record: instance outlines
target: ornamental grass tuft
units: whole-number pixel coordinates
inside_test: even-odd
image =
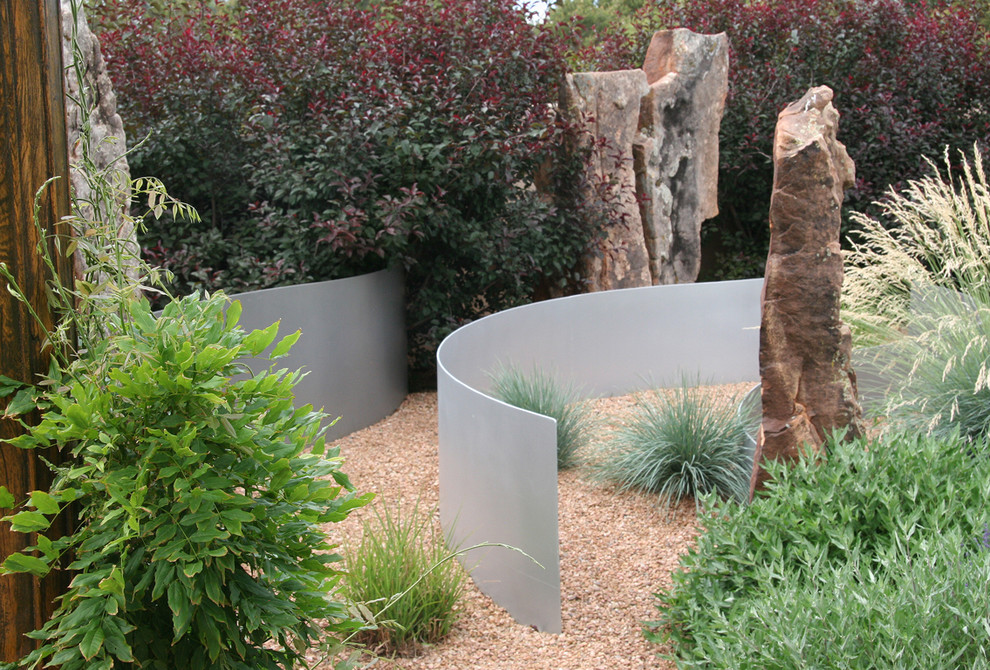
[[[434,527],[430,515],[422,514],[417,503],[410,511],[377,504],[374,516],[365,521],[361,544],[346,556],[347,574],[343,583],[344,595],[359,605],[369,625],[355,636],[355,641],[377,654],[394,655],[413,655],[421,645],[439,642],[449,634],[458,616],[457,605],[463,594],[464,571],[447,550],[443,539]]]
[[[492,384],[492,395],[508,404],[553,418],[557,421],[557,469],[565,469],[576,465],[580,459],[580,453],[588,448],[597,433],[596,425],[587,402],[582,400],[576,387],[562,383],[553,373],[535,367],[527,373],[512,365],[498,367],[489,374]]]
[[[877,344],[874,365],[890,383],[884,411],[889,425],[944,436],[955,430],[972,439],[990,433],[990,295],[990,192],[979,149],[975,147],[972,163],[961,155],[961,169],[954,170],[946,152],[944,176],[929,160],[934,175],[912,182],[902,192],[893,192],[880,206],[885,222],[854,214],[861,240],[847,257],[843,318],[852,325],[859,343]]]
[[[890,360],[883,369],[892,381],[887,395],[885,412],[890,426],[945,437],[957,431],[971,440],[990,436],[990,294],[982,291],[967,296],[945,289],[930,288],[915,294],[914,312],[908,332],[881,351],[884,358]]]
[[[616,430],[612,439],[603,449],[593,471],[595,479],[616,483],[623,489],[638,489],[658,495],[660,503],[670,509],[683,498],[693,495],[697,506],[700,496],[713,492],[742,501],[748,498],[753,455],[746,443],[744,422],[737,414],[734,400],[715,399],[697,387],[685,385],[668,391],[653,391],[639,399],[629,419]]]
[[[858,229],[857,236],[845,258],[845,277],[843,289],[843,318],[853,329],[857,344],[883,343],[897,338],[912,319],[912,292],[933,285],[963,292],[986,291],[990,283],[990,191],[978,148],[974,148],[972,165],[964,155],[960,156],[961,171],[953,168],[948,153],[944,156],[945,174],[931,161],[926,159],[933,173],[930,177],[910,181],[904,191],[890,191],[884,201],[877,203],[881,214],[879,219],[855,213],[851,216]],[[956,181],[950,176],[960,172],[961,176]]]

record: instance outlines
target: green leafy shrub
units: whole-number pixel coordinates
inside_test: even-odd
[[[446,551],[444,543],[435,530],[430,515],[420,514],[418,504],[409,512],[403,512],[399,504],[393,509],[384,505],[375,506],[375,516],[364,523],[361,545],[347,553],[347,573],[343,583],[343,591],[353,601],[362,603],[366,609],[378,607],[378,613],[367,618],[373,623],[354,638],[376,652],[405,654],[414,653],[419,645],[436,643],[448,635],[458,615],[457,605],[462,596],[464,572]]]
[[[537,292],[570,287],[576,263],[610,211],[569,206],[590,154],[568,161],[551,161],[565,144],[576,144],[580,129],[555,119],[553,108],[573,37],[566,29],[533,27],[512,0],[470,0],[466,2],[325,0],[253,0],[215,11],[210,5],[177,21],[146,11],[144,0],[103,0],[106,27],[101,38],[130,135],[150,137],[133,158],[134,169],[161,175],[174,193],[200,208],[203,222],[175,221],[152,223],[142,239],[151,259],[176,273],[176,290],[215,289],[240,290],[342,277],[391,265],[405,268],[410,348],[415,368],[432,368],[435,345],[453,329],[483,314],[530,301]],[[536,188],[537,182],[562,196],[556,202]]]
[[[36,634],[44,643],[25,662],[53,661],[65,668],[111,667],[115,663],[136,663],[148,668],[291,668],[303,659],[302,651],[325,638],[321,620],[328,619],[338,631],[349,618],[343,605],[330,597],[340,578],[322,524],[339,521],[368,498],[354,495],[334,449],[323,456],[327,416],[309,406],[294,407],[292,389],[302,373],[271,369],[237,378],[239,357],[260,356],[276,337],[278,324],[249,334],[236,327],[238,306],[219,294],[204,300],[194,296],[168,304],[161,316],[154,318],[146,301],[131,301],[127,320],[107,319],[107,336],[98,347],[53,376],[38,398],[44,420],[10,443],[23,448],[57,447],[73,457],[57,470],[52,490],[32,493],[23,510],[4,518],[19,532],[43,531],[66,504],[75,506],[81,523],[72,535],[50,540],[39,534],[36,554],[14,553],[3,563],[3,570],[44,574],[63,556],[71,556],[75,576],[54,617]],[[299,333],[284,338],[271,352],[271,360],[283,356]]]
[[[990,634],[987,552],[979,540],[986,527],[986,501],[990,491],[990,466],[985,443],[976,445],[956,435],[938,439],[904,432],[878,442],[829,440],[826,460],[802,456],[796,465],[768,463],[772,480],[750,505],[714,501],[702,521],[704,530],[695,547],[684,556],[670,588],[658,594],[660,617],[648,635],[653,641],[671,642],[679,667],[800,668],[812,665],[840,668],[891,667],[984,667]]]
[[[241,307],[221,294],[173,301],[156,317],[141,293],[161,290],[158,271],[142,264],[129,240],[117,237],[138,223],[119,207],[131,193],[146,198],[152,217],[165,213],[195,220],[195,211],[170,199],[160,181],[141,178],[123,188],[113,166],[99,171],[91,159],[89,129],[84,127],[78,171],[88,181],[87,198],[73,204],[73,237],[38,246],[53,274],[56,265],[48,250],[83,256],[83,274],[66,286],[54,275],[46,284],[50,307],[59,320],[45,341],[53,356],[48,376],[33,387],[0,376],[0,398],[6,398],[3,421],[21,421],[25,433],[7,442],[25,449],[50,448],[59,451],[52,487],[19,500],[0,485],[0,503],[14,532],[31,533],[36,545],[5,557],[0,572],[41,575],[64,568],[73,574],[52,618],[33,634],[41,646],[19,662],[23,667],[102,668],[294,668],[305,661],[304,651],[316,644],[332,647],[361,625],[333,595],[340,579],[333,547],[321,524],[339,521],[370,497],[354,494],[335,450],[326,450],[323,436],[329,424],[326,414],[294,405],[293,388],[302,374],[270,366],[254,375],[238,359],[275,360],[286,354],[299,335],[298,331],[273,345],[279,325],[248,333],[236,326]],[[69,535],[49,534],[53,519],[69,512],[78,519]],[[0,263],[7,289],[23,300],[23,293],[6,266]],[[28,427],[23,416],[36,407],[41,410],[41,422]],[[81,108],[87,110],[90,91],[82,90]]]
[[[920,157],[939,155],[945,146],[961,151],[975,143],[990,143],[990,106],[979,102],[990,99],[990,38],[979,21],[980,3],[908,2],[897,0],[702,0],[695,2],[648,2],[633,21],[635,29],[631,34],[627,24],[612,24],[592,52],[584,54],[582,68],[606,70],[640,66],[654,30],[683,27],[702,33],[726,33],[730,43],[729,89],[720,130],[719,217],[706,227],[705,246],[718,256],[705,264],[704,273],[724,278],[725,265],[749,273],[762,274],[769,236],[767,221],[773,174],[771,151],[778,112],[812,86],[829,85],[835,92],[835,104],[842,116],[838,135],[856,164],[856,183],[846,196],[846,210],[868,213],[888,189],[924,175],[929,168]]]
[[[981,668],[990,665],[990,633],[985,615],[990,597],[990,553],[979,549],[975,541],[951,530],[940,537],[910,542],[910,547],[889,550],[874,558],[853,554],[844,565],[805,574],[800,569],[784,572],[782,583],[733,619],[726,645],[714,650],[704,663],[685,662],[682,667],[727,667],[748,669],[826,667],[841,670],[859,668]]]
[[[602,451],[595,466],[595,478],[615,483],[623,489],[638,489],[656,494],[669,509],[685,496],[694,496],[697,504],[703,495],[712,492],[738,500],[748,499],[753,454],[746,444],[745,425],[736,410],[735,402],[715,399],[699,388],[685,385],[667,392],[655,391],[638,399],[629,418],[624,420]]]
[[[523,409],[554,418],[556,422],[557,446],[557,469],[565,469],[576,465],[579,461],[581,452],[588,448],[597,433],[597,428],[587,402],[583,402],[576,387],[563,384],[554,374],[535,366],[529,373],[513,366],[500,366],[490,373],[493,395],[504,402]]]

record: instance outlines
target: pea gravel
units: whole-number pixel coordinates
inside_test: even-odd
[[[694,502],[683,501],[669,518],[657,506],[655,497],[635,492],[620,492],[586,481],[579,468],[559,474],[559,520],[563,630],[562,634],[541,633],[518,623],[468,581],[460,617],[450,638],[438,645],[422,649],[416,658],[379,659],[374,666],[412,670],[574,670],[674,668],[673,664],[657,658],[659,647],[643,640],[640,622],[656,617],[653,593],[670,582],[670,575],[696,536]],[[418,501],[420,510],[431,512],[438,529],[437,394],[428,392],[410,394],[395,413],[371,427],[347,436],[338,442],[345,460],[344,469],[359,490],[376,492],[376,501],[412,507]],[[342,546],[342,553],[361,540],[361,520],[370,512],[366,507],[330,529]],[[633,396],[595,400],[593,409],[607,423],[615,423],[634,402]],[[740,397],[753,383],[711,387],[712,394]],[[325,663],[319,669],[330,670],[332,663]]]

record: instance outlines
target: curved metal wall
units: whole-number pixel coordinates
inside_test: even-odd
[[[543,567],[515,552],[497,547],[468,555],[465,560],[478,586],[522,623],[549,632],[561,632],[555,420],[507,405],[487,395],[490,371],[499,364],[513,364],[527,370],[536,364],[583,388],[588,397],[612,396],[658,386],[679,385],[683,375],[712,384],[759,380],[758,359],[761,279],[739,281],[670,285],[592,293],[531,304],[491,315],[465,326],[448,336],[438,350],[440,518],[454,545],[464,547],[480,542],[501,542],[523,550]]]
[[[387,270],[349,278],[248,292],[231,296],[242,303],[241,325],[247,330],[267,327],[280,319],[279,335],[284,337],[298,329],[303,333],[289,355],[277,362],[277,366],[309,372],[296,387],[296,398],[341,419],[328,431],[328,438],[337,438],[371,425],[392,413],[407,395],[407,368],[402,273]]]

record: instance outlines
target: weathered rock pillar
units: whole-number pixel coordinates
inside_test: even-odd
[[[593,141],[605,141],[605,155],[598,154],[591,179],[607,178],[616,191],[623,224],[611,227],[596,253],[588,258],[581,270],[590,291],[695,281],[700,267],[700,232],[702,221],[717,215],[718,135],[728,84],[728,43],[725,35],[700,35],[685,29],[659,31],[654,35],[642,69],[567,75],[561,96],[561,114],[572,122],[584,122]],[[586,199],[599,197],[594,191],[585,194]]]
[[[763,419],[754,465],[752,489],[760,487],[767,476],[762,467],[762,459],[795,459],[802,448],[817,452],[830,431],[845,430],[847,439],[862,435],[862,414],[857,399],[855,374],[850,365],[851,332],[840,320],[839,305],[843,275],[839,235],[844,190],[853,184],[855,166],[836,136],[839,115],[832,105],[832,91],[824,86],[811,89],[779,114],[774,145],[774,182],[770,208],[771,240],[765,275],[760,343]]]
[[[709,35],[698,34],[686,29],[660,31],[654,34],[643,64],[650,90],[641,103],[640,136],[633,148],[638,195],[653,284],[693,282],[697,279],[701,260],[700,237],[702,221],[718,215],[717,196],[719,153],[718,134],[728,88],[728,41],[725,34]]]
[[[607,153],[595,152],[591,179],[608,179],[618,194],[618,207],[623,216],[624,225],[610,227],[597,253],[586,258],[581,273],[588,283],[587,290],[595,291],[651,285],[645,237],[636,196],[632,146],[638,132],[641,100],[649,91],[645,72],[639,69],[621,71],[568,74],[561,90],[561,111],[567,118],[575,120],[592,120],[593,126],[587,129],[594,140],[604,138],[608,146]],[[595,197],[590,192],[584,197]]]
[[[77,11],[73,12],[70,0],[61,0],[63,61],[68,65],[65,78],[66,98],[66,129],[72,193],[81,217],[89,221],[102,222],[112,221],[118,224],[117,237],[128,241],[131,253],[136,257],[141,253],[133,226],[126,214],[130,203],[130,172],[126,157],[126,144],[123,123],[116,109],[116,99],[97,38],[88,25],[82,5],[77,1]],[[82,169],[84,159],[97,170],[106,173],[107,181],[115,190],[115,212],[93,211],[94,199],[90,183]],[[82,275],[85,262],[81,254],[75,254],[76,275]],[[73,67],[73,37],[81,56],[78,68]],[[82,143],[83,127],[87,122],[89,126],[88,143]],[[96,197],[98,206],[106,205]]]

